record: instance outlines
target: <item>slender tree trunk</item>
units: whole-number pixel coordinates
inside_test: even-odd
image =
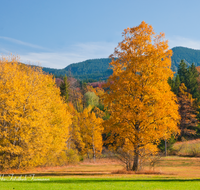
[[[94,140],[94,136],[92,137],[93,143],[93,159],[95,163],[96,154],[95,153],[95,149]]]
[[[88,159],[90,159],[89,152],[88,148],[89,150],[88,145],[86,142],[86,147]]]
[[[165,138],[165,156],[167,156],[167,142]]]
[[[126,169],[128,172],[129,168],[129,163],[127,161],[126,165]]]
[[[130,171],[132,167],[131,166],[131,162],[130,159],[128,165],[129,163],[129,169]]]
[[[140,147],[136,146],[134,151],[135,155],[134,156],[134,160],[132,170],[134,171],[138,171],[139,167],[139,148]]]

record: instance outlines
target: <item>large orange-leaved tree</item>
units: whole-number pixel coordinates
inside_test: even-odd
[[[120,42],[114,52],[111,56],[113,59],[110,65],[113,70],[113,73],[108,80],[107,84],[108,92],[105,96],[105,101],[104,102],[110,113],[110,119],[105,122],[105,126],[108,137],[108,143],[130,157],[127,169],[130,169],[135,171],[139,170],[139,166],[142,162],[142,158],[152,155],[158,151],[157,146],[161,139],[167,139],[179,132],[177,125],[179,121],[178,107],[176,97],[170,89],[170,87],[167,82],[168,78],[173,76],[173,73],[170,68],[172,51],[168,49],[168,42],[164,40],[164,34],[162,33],[156,35],[151,25],[149,25],[143,21],[139,26],[125,29],[123,33],[124,40]]]

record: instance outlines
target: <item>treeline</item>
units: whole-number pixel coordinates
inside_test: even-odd
[[[194,64],[191,64],[191,66],[189,66],[183,61],[185,60],[181,60],[180,64],[178,66],[178,71],[176,75],[173,79],[169,78],[168,82],[171,86],[171,90],[177,95],[177,98],[179,106],[179,113],[181,117],[180,125],[181,133],[178,140],[182,140],[186,139],[187,140],[191,139],[198,138],[200,137],[200,128],[199,124],[200,118],[199,110],[200,102],[200,82],[199,73],[196,68]]]
[[[123,80],[118,85],[121,90],[117,90],[116,86],[118,79],[113,83],[114,79],[110,79],[110,85],[120,94],[116,97],[113,113],[104,107],[104,98],[111,96],[101,87],[94,88],[89,84],[71,77],[62,77],[59,81],[58,88],[55,84],[55,80],[52,75],[48,75],[43,72],[41,68],[28,66],[20,63],[15,57],[10,58],[2,58],[0,66],[0,86],[1,90],[0,101],[1,105],[0,112],[1,123],[0,134],[0,164],[1,170],[16,168],[43,166],[65,165],[71,163],[75,163],[86,158],[93,159],[100,158],[103,147],[107,148],[111,147],[116,156],[124,162],[129,170],[129,165],[135,154],[127,139],[129,134],[128,129],[122,133],[120,131],[122,126],[126,127],[127,123],[116,124],[120,117],[134,117],[129,113],[133,106],[137,107],[140,103],[135,104],[135,98],[132,105],[127,99],[127,88],[124,89],[124,85],[129,85],[129,81]],[[179,114],[181,115],[179,140],[184,140],[198,138],[200,133],[199,122],[200,118],[199,114],[200,94],[199,88],[200,84],[199,74],[193,63],[190,67],[183,61],[180,62],[177,75],[173,78],[169,78],[168,82],[171,86],[171,90],[176,94],[179,106]],[[155,108],[155,105],[152,106],[152,97],[150,97],[149,102],[144,106],[151,105],[143,109],[145,111],[151,108]],[[121,109],[121,113],[112,120],[108,120],[116,111]],[[147,150],[153,149],[156,154],[158,149],[148,143]],[[122,95],[123,104],[116,102],[118,97]],[[161,109],[163,100],[159,104],[159,109]],[[148,129],[146,129],[147,137],[149,136]],[[114,130],[115,132],[114,136],[110,136]],[[143,122],[145,117],[140,116]],[[110,91],[110,87],[104,89]],[[126,90],[121,94],[123,89]],[[109,131],[111,126],[114,127]],[[89,80],[86,82],[94,82]],[[150,118],[146,118],[148,122]],[[111,121],[115,124],[111,125]],[[144,151],[144,147],[140,150]],[[157,111],[155,113],[157,118]]]
[[[178,135],[180,140],[198,137],[198,133],[200,94],[199,88],[198,73],[194,64],[188,67],[184,60],[180,63],[177,76],[172,79],[171,60],[172,50],[168,50],[168,42],[164,40],[164,34],[155,35],[154,28],[143,21],[139,26],[125,29],[123,33],[124,40],[120,42],[111,57],[113,59],[99,59],[98,64],[94,65],[92,59],[79,64],[73,64],[65,68],[69,75],[59,79],[47,74],[40,68],[28,66],[20,63],[15,57],[0,59],[0,126],[0,170],[6,169],[42,166],[63,165],[77,162],[86,158],[95,159],[101,156],[103,146],[113,153],[126,165],[126,169],[137,171],[143,167],[145,162],[149,162],[151,166],[159,152],[159,145],[161,141],[166,141]],[[94,89],[91,85],[71,77],[71,73],[75,76],[94,74],[109,73],[107,64],[111,61],[112,74],[106,84],[100,83],[93,83]]]
[[[82,62],[76,63],[71,64],[63,69],[60,69],[42,68],[45,72],[53,74],[55,77],[59,77],[63,76],[64,77],[66,75],[70,77],[71,76],[75,77],[77,79],[82,80],[93,79],[98,81],[101,80],[106,80],[113,73],[111,68],[109,68],[109,64],[112,60],[109,58],[103,58],[101,59],[95,59],[87,60]],[[171,68],[174,72],[178,72],[178,66],[182,59],[183,59],[188,66],[192,66],[189,64],[194,63],[195,66],[200,66],[200,50],[196,50],[188,48],[182,47],[174,47],[173,49],[172,47],[173,54],[171,58],[172,61]]]
[[[0,60],[0,90],[1,88],[0,98],[0,170],[14,169],[41,166],[48,166],[65,165],[71,163],[75,163],[86,158],[93,158],[94,160],[101,155],[103,144],[102,136],[103,132],[103,127],[102,122],[107,116],[103,106],[103,101],[101,97],[104,93],[103,89],[97,88],[95,89],[88,85],[73,78],[67,77],[57,80],[51,75],[44,73],[41,68],[21,64],[16,57],[5,57]],[[60,85],[56,85],[55,81]]]
[[[18,59],[14,57],[5,57],[0,60],[0,90],[1,88],[0,98],[0,170],[16,168],[23,168],[48,165],[61,165],[65,163],[67,159],[66,150],[66,142],[69,137],[69,127],[72,122],[72,117],[69,106],[65,103],[63,101],[60,95],[60,91],[56,86],[53,77],[44,73],[41,68],[33,67],[19,63]]]
[[[87,60],[82,62],[71,64],[65,68],[63,69],[59,69],[43,68],[43,71],[53,74],[56,77],[62,77],[66,75],[70,77],[71,76],[72,76],[77,79],[82,80],[92,79],[95,80],[104,80],[108,78],[112,73],[112,69],[109,69],[109,64],[111,61],[111,59],[109,58],[101,58],[103,59],[99,59]]]
[[[1,91],[0,98],[0,152],[0,170],[34,167],[39,166],[49,166],[64,165],[80,161],[80,159],[91,158],[95,159],[101,155],[103,144],[102,136],[103,132],[103,120],[107,118],[107,114],[104,109],[103,105],[103,101],[101,97],[104,93],[103,89],[97,88],[95,89],[85,83],[72,78],[65,77],[59,80],[59,87],[55,83],[55,78],[51,75],[46,74],[38,67],[34,67],[23,64],[22,65],[16,57],[3,58],[0,62],[0,87]]]
[[[181,60],[185,60],[183,61],[185,62],[187,66],[191,66],[191,62],[192,63],[196,66],[200,66],[200,50],[196,50],[184,47],[176,47],[172,48],[173,53],[172,58],[172,65],[171,67],[173,71],[177,72],[179,67],[179,62],[180,64]]]

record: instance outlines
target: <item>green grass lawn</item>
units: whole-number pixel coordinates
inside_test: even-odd
[[[49,177],[51,178],[45,177],[41,178],[37,177],[32,180],[31,179],[24,181],[13,181],[9,180],[5,181],[0,181],[0,189],[3,190],[59,190],[63,190],[67,189],[68,190],[72,189],[77,190],[115,190],[113,189],[120,190],[140,190],[142,189],[153,190],[196,190],[200,189],[200,179],[181,179],[161,177],[141,178],[127,178],[123,177],[113,177],[101,178],[97,177],[87,178],[74,177],[68,178],[59,178],[53,177],[55,178]],[[33,181],[39,179],[37,180],[41,180],[45,179],[45,181]]]
[[[155,171],[161,171],[160,175],[156,174],[132,174],[116,174],[111,172],[121,170],[125,167],[116,162],[111,160],[102,159],[95,162],[83,162],[75,166],[71,166],[39,168],[33,168],[32,170],[22,171],[8,171],[4,176],[0,173],[0,190],[71,190],[69,189],[78,190],[139,190],[143,189],[150,190],[200,190],[200,158],[192,158],[184,157],[170,156],[161,158],[157,164],[156,163]],[[14,173],[12,177],[7,176],[12,173]],[[36,176],[28,176],[32,174]],[[20,175],[22,176],[20,180]]]

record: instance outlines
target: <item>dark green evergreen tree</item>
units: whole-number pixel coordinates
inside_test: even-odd
[[[62,81],[60,86],[61,96],[64,97],[64,99],[67,103],[69,96],[69,84],[67,80],[67,76],[65,75],[64,79],[63,77],[63,83]]]
[[[180,83],[181,85],[180,79],[178,73],[173,79],[169,78],[168,80],[168,84],[171,86],[171,90],[177,95],[178,95],[179,89]]]
[[[188,72],[185,85],[186,85],[187,88],[190,89],[190,93],[191,93],[193,98],[196,99],[197,103],[198,102],[200,101],[200,94],[198,86],[197,78],[199,75],[197,70],[194,64],[193,64],[188,68]]]
[[[182,82],[183,83],[184,83],[187,88],[189,93],[193,95],[192,96],[195,100],[196,102],[200,102],[200,94],[198,86],[197,78],[199,75],[197,70],[193,62],[189,68],[187,65],[184,61],[185,60],[181,60],[178,70],[178,74],[175,79],[174,83],[172,87],[172,91],[177,94],[178,94],[178,88]],[[179,78],[178,80],[178,76],[179,74]]]
[[[174,87],[174,92],[177,96],[179,92],[179,87],[181,84],[180,79],[178,73],[175,78]]]
[[[186,81],[188,70],[187,64],[183,61],[185,60],[181,60],[181,61],[178,67],[178,73],[180,80],[180,82],[186,84]]]
[[[168,84],[170,85],[172,91],[174,92],[174,80],[170,77],[168,80]]]

